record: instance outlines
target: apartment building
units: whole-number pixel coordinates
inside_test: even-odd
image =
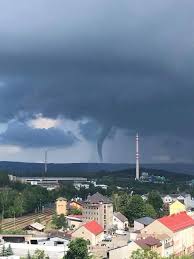
[[[186,212],[182,212],[168,216],[166,216],[156,220],[148,226],[144,228],[141,232],[142,236],[146,236],[150,235],[155,237],[158,238],[164,235],[168,236],[169,237],[164,240],[165,249],[168,249],[168,255],[174,254],[175,255],[180,256],[178,255],[190,254],[194,253],[194,220],[189,216],[188,216]],[[162,254],[163,257],[167,254]]]
[[[112,203],[109,198],[106,197],[97,192],[93,195],[88,197],[83,207],[83,215],[84,219],[86,222],[89,221],[94,220],[103,227],[105,231],[106,231],[112,227],[113,223],[113,207]]]

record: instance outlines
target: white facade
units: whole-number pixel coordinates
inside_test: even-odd
[[[109,250],[108,253],[108,258],[111,259],[129,259],[131,256],[133,251],[135,251],[141,248],[134,242],[130,242],[129,244],[121,247],[118,247],[114,249]]]
[[[28,250],[29,252],[32,256],[37,249],[42,250],[44,251],[46,255],[48,255],[50,259],[61,259],[67,251],[68,250],[68,246],[63,244],[64,245],[56,245],[58,246],[50,245],[45,245],[41,244],[39,245],[35,245],[23,243],[5,243],[6,247],[10,244],[12,249],[15,256],[25,256],[28,254]],[[4,258],[6,258],[5,256]]]
[[[187,209],[188,208],[194,208],[194,197],[193,199],[189,193],[188,196],[187,194],[184,200],[184,203]]]
[[[74,183],[74,187],[78,190],[80,190],[82,188],[89,189],[89,184],[78,183]]]
[[[122,221],[114,215],[113,216],[113,225],[117,227],[118,230],[125,230],[126,226],[128,229],[128,221],[122,222],[124,221]]]
[[[170,204],[177,200],[179,201],[183,201],[186,207],[186,209],[190,208],[194,208],[194,198],[192,198],[190,194],[187,194],[183,196],[182,195],[176,196],[178,197],[173,197],[169,195],[167,195],[162,198],[164,203],[169,204]]]
[[[82,238],[86,240],[89,240],[90,241],[90,245],[94,246],[101,242],[104,238],[104,232],[102,232],[96,235],[88,230],[88,229],[83,226],[80,227],[80,228],[76,230],[72,233],[72,237],[73,239],[78,238]]]
[[[134,231],[139,231],[143,229],[145,227],[144,224],[141,223],[137,221],[134,221]]]
[[[169,195],[167,195],[163,197],[163,202],[167,204],[172,203],[174,201],[172,197]]]

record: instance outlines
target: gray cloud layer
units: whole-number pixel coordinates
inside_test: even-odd
[[[7,129],[4,133],[0,134],[0,143],[3,144],[16,145],[24,147],[32,148],[49,147],[67,147],[71,146],[76,142],[79,140],[71,133],[69,132],[64,132],[63,130],[54,128],[44,129],[42,129],[32,128],[27,125],[23,123],[15,122],[13,122],[8,124],[8,128]]]
[[[30,117],[38,113],[54,118],[60,115],[74,120],[86,118],[96,121],[103,127],[109,125],[134,131],[139,131],[144,135],[173,135],[193,138],[194,126],[193,120],[194,72],[194,18],[193,14],[194,2],[177,0],[169,1],[154,0],[144,1],[95,1],[84,0],[76,2],[43,0],[26,3],[26,1],[18,0],[17,3],[0,3],[0,79],[5,85],[0,87],[0,121],[7,121],[15,117],[21,118],[21,114]]]

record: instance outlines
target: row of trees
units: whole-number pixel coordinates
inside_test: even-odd
[[[18,186],[13,186],[18,188],[6,188],[0,192],[0,213],[2,218],[9,217],[13,217],[20,216],[26,213],[34,212],[35,210],[40,211],[43,206],[47,203],[51,201],[51,197],[49,197],[49,193],[46,189],[39,187],[35,187],[27,185],[22,185],[22,189],[19,183]]]
[[[5,256],[9,256],[13,255],[13,252],[10,244],[7,248],[3,245],[0,252],[0,256],[4,257]]]
[[[151,250],[142,250],[141,249],[134,251],[132,254],[131,259],[192,259],[193,257],[188,255],[178,256],[162,257],[157,253]]]
[[[145,202],[140,195],[132,195],[132,196],[126,193],[123,193],[119,195],[114,193],[113,198],[114,211],[119,211],[125,215],[128,219],[130,224],[133,224],[134,220],[135,219],[140,218],[145,216],[149,216],[153,218],[159,217],[163,215],[163,202],[158,192],[153,191],[149,193],[148,198]]]

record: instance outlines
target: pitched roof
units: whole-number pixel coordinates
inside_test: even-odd
[[[95,221],[90,221],[83,225],[85,228],[95,235],[97,235],[103,232],[104,230],[101,225],[100,225]]]
[[[45,230],[45,226],[37,222],[30,224],[29,226],[37,230],[42,231],[44,228]]]
[[[147,226],[153,222],[155,220],[153,218],[149,217],[141,217],[143,218],[135,219],[135,221],[140,223],[146,226]]]
[[[170,207],[176,207],[177,205],[183,207],[181,208],[185,208],[185,207],[184,203],[179,200],[177,200],[171,204]]]
[[[114,212],[114,216],[120,220],[121,222],[125,222],[129,220],[121,213],[119,212]]]
[[[136,244],[140,246],[140,247],[144,249],[149,248],[153,246],[157,246],[158,247],[162,245],[160,241],[160,240],[157,239],[151,236],[148,237],[144,239],[140,239],[135,241]]]
[[[92,196],[88,196],[87,200],[85,201],[88,203],[101,203],[99,202],[106,203],[111,203],[110,199],[97,192],[98,193],[93,194]]]
[[[164,225],[172,231],[175,232],[186,228],[192,226],[194,226],[194,221],[191,217],[186,214],[186,212],[179,212],[181,213],[171,215],[169,216],[165,216],[157,220]]]

